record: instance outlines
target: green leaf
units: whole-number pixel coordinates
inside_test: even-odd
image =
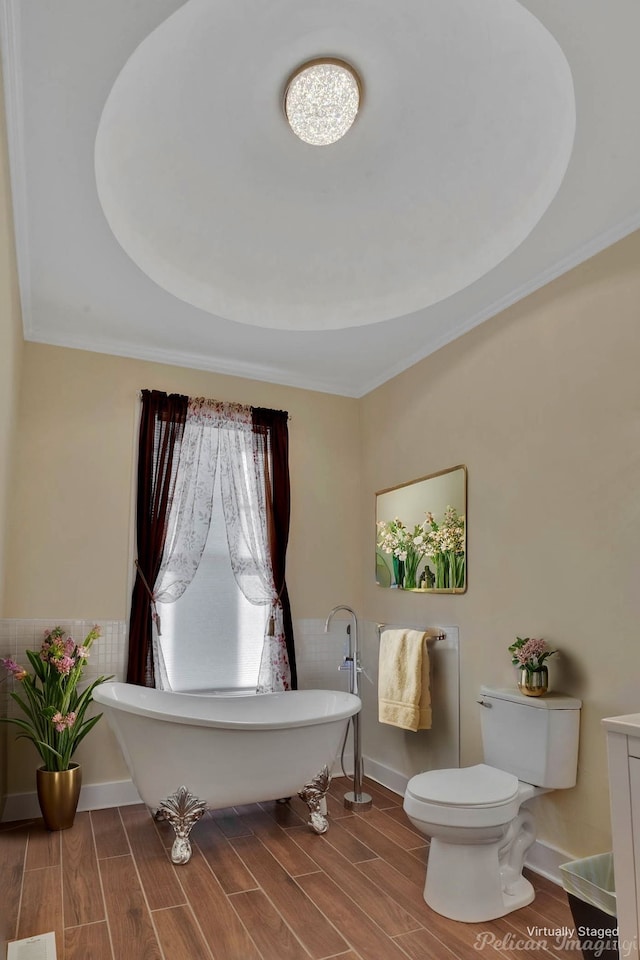
[[[33,651],[27,650],[26,654],[37,677],[42,681],[44,680],[46,666],[38,654]]]
[[[71,755],[74,753],[80,743],[86,736],[101,718],[104,714],[100,714],[92,718],[91,718],[85,723],[78,736],[76,736]]]

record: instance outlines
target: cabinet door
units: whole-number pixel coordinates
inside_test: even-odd
[[[608,731],[607,738],[611,816],[619,938],[627,952],[620,954],[632,960],[638,960],[638,906],[636,892],[636,865],[639,857],[634,850],[633,837],[640,835],[640,760],[633,759],[630,741],[626,734]],[[631,782],[632,775],[634,779],[633,789]],[[634,818],[636,826],[635,832],[633,826]]]
[[[635,939],[635,952],[625,954],[621,949],[621,956],[637,956],[638,916],[640,912],[640,905],[638,901],[638,891],[640,891],[640,759],[633,757],[629,757],[629,773],[631,800],[632,838],[633,858],[634,856],[635,904],[634,928],[629,931]],[[624,938],[623,930],[620,930],[620,938]]]

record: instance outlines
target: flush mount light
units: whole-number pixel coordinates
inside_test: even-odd
[[[358,77],[354,69],[344,61],[331,58],[322,58],[306,62],[293,73],[287,84],[284,102],[285,114],[293,132],[306,143],[319,146],[332,144],[344,136],[354,122],[359,108],[361,91]]]

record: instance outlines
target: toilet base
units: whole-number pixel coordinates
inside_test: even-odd
[[[515,876],[510,866],[501,864],[501,857],[504,853],[505,843],[504,837],[488,843],[465,844],[444,842],[432,837],[428,860],[424,896],[426,903],[438,913],[455,921],[474,923],[493,920],[529,904],[534,900],[535,894],[532,884],[520,874]]]

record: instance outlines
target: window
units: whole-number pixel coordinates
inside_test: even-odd
[[[143,390],[140,426],[136,523],[137,560],[130,620],[127,680],[132,683],[194,691],[200,689],[252,689],[259,693],[297,687],[291,613],[285,579],[286,552],[289,532],[290,502],[287,413],[282,411]]]
[[[215,484],[210,528],[205,547],[196,574],[182,596],[174,603],[157,603],[161,624],[161,635],[159,639],[166,675],[163,679],[174,691],[208,689],[223,691],[253,692],[257,685],[266,624],[270,611],[269,605],[251,604],[239,589],[232,572],[218,475]]]

